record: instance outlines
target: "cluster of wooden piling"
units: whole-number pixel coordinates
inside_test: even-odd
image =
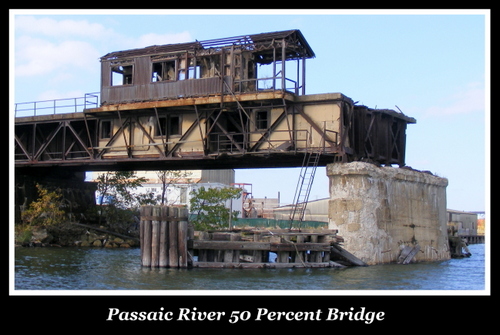
[[[140,232],[141,254],[141,265],[148,267],[179,267],[184,268],[188,266],[188,256],[187,243],[189,234],[193,235],[194,229],[188,229],[188,214],[187,209],[183,208],[162,206],[142,206],[140,212]]]
[[[141,225],[140,229],[141,251],[141,262],[144,267],[162,267],[185,268],[189,267],[212,268],[296,268],[342,267],[346,262],[350,265],[365,265],[360,261],[337,244],[343,240],[337,235],[337,230],[319,229],[298,230],[280,229],[235,229],[230,231],[196,232],[188,222],[186,209],[176,207],[154,206],[142,206],[141,211]],[[335,260],[341,259],[340,264]]]

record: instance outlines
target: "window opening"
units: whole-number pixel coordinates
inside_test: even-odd
[[[112,124],[111,120],[102,120],[100,124],[100,135],[101,139],[110,139],[112,134]]]
[[[200,78],[200,66],[198,65],[196,66],[190,66],[188,70],[188,75],[189,79],[196,79]]]
[[[133,72],[133,66],[131,65],[122,66],[124,65],[119,65],[117,66],[113,66],[111,70],[112,70],[111,86],[115,86],[128,85],[132,84]]]
[[[279,89],[281,85],[281,81],[279,79],[281,78],[280,74],[274,74],[273,71],[275,65],[271,64],[259,64],[257,71],[258,83],[258,89],[260,90]],[[278,69],[276,66],[276,72]]]
[[[178,80],[183,80],[187,79],[187,67],[188,69],[187,60],[184,58],[180,58],[178,62]]]
[[[187,204],[188,202],[188,191],[187,187],[183,186],[182,186],[180,187],[179,188],[179,194],[180,192],[179,199],[180,204]]]
[[[159,120],[159,124],[156,125],[155,130],[155,136],[165,136],[166,134],[166,130],[167,118],[165,117],[159,117],[158,120]]]
[[[175,60],[170,60],[172,61],[157,62],[153,63],[152,74],[152,79],[151,77],[152,82],[166,81],[171,80],[175,80]]]
[[[267,129],[268,127],[268,111],[257,111],[256,114],[256,125],[257,129]]]
[[[213,55],[211,56],[207,56],[199,58],[197,62],[200,66],[200,74],[199,78],[203,78],[216,77],[220,72],[220,55]]]
[[[181,127],[180,116],[170,116],[169,121],[168,135],[170,136],[175,135],[181,135]]]

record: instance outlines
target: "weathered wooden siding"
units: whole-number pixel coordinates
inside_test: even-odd
[[[227,94],[231,93],[227,90],[227,86],[221,82],[220,78],[216,77],[211,78],[191,79],[172,81],[153,82],[141,84],[114,86],[102,86],[101,100],[103,104],[116,104],[134,102],[169,99],[173,99],[182,97],[203,96],[213,95],[222,93]],[[229,85],[230,78],[226,76],[225,81]]]

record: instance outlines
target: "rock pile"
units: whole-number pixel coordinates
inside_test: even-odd
[[[82,235],[80,240],[75,241],[75,246],[86,247],[94,247],[117,248],[128,248],[138,246],[138,243],[132,239],[125,240],[121,238],[112,236],[108,234],[99,234],[88,232]]]
[[[134,238],[118,237],[110,233],[106,233],[86,228],[68,224],[57,228],[53,227],[49,228],[35,227],[32,230],[32,235],[30,240],[19,244],[23,246],[34,246],[38,247],[51,246],[67,247],[65,246],[91,247],[120,248],[140,247],[139,240]]]

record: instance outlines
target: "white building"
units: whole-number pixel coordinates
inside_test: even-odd
[[[185,205],[189,208],[192,191],[201,187],[210,188],[221,188],[231,186],[234,182],[235,178],[235,174],[234,170],[191,170],[187,171],[166,171],[164,177],[160,171],[135,171],[136,177],[142,177],[148,180],[132,192],[136,194],[152,193],[161,199],[165,181],[165,205]],[[226,207],[240,212],[239,218],[241,217],[242,207],[242,203],[241,198],[226,202]],[[91,172],[89,177],[90,181],[97,181],[98,175],[104,172]],[[96,198],[100,200],[100,195],[96,192]],[[100,204],[99,200],[95,201]]]

